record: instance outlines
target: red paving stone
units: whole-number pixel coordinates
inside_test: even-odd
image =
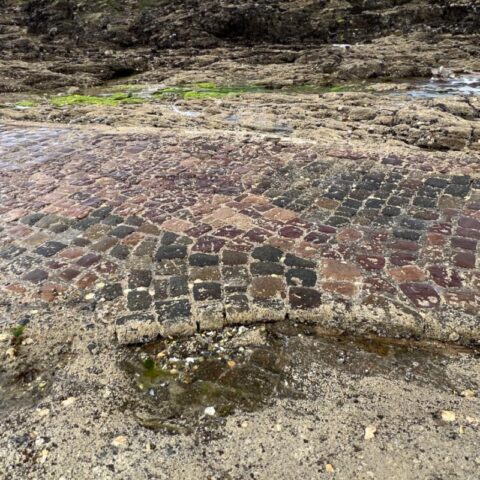
[[[480,182],[474,178],[435,173],[435,167],[413,157],[369,155],[341,148],[320,152],[314,146],[282,140],[285,149],[267,139],[193,136],[181,139],[165,134],[114,134],[64,128],[0,127],[0,152],[3,164],[0,179],[0,283],[6,295],[32,295],[46,302],[60,302],[77,293],[114,305],[119,329],[144,317],[153,318],[160,333],[192,332],[199,328],[219,328],[225,323],[291,317],[314,320],[321,308],[369,306],[377,313],[374,297],[380,293],[384,301],[447,323],[453,317],[478,326],[480,275],[477,255],[480,236]],[[350,164],[344,173],[324,173],[339,157]],[[443,159],[437,163],[443,172],[450,172],[454,165]]]

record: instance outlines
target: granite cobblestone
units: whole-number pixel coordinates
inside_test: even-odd
[[[5,161],[15,161],[20,168],[3,172],[0,182],[0,281],[6,296],[30,295],[48,302],[62,302],[74,291],[101,298],[117,310],[117,332],[125,341],[160,334],[188,334],[204,328],[221,328],[224,324],[287,318],[309,321],[329,321],[329,311],[371,307],[372,311],[387,305],[446,322],[453,316],[464,318],[474,338],[480,330],[479,299],[480,182],[470,174],[447,175],[448,159],[425,170],[415,159],[379,156],[366,162],[347,152],[317,152],[311,145],[291,144],[289,154],[252,139],[238,144],[238,149],[226,149],[227,139],[216,139],[213,151],[200,137],[180,140],[149,134],[114,134],[63,129],[43,142],[54,151],[57,140],[73,147],[68,155],[36,164],[38,153],[27,141],[15,148],[3,147]],[[330,171],[330,165],[340,158],[348,164],[348,174]],[[18,127],[25,139],[36,135],[35,127]],[[130,154],[127,147],[142,146],[142,156]],[[0,137],[7,135],[13,127],[0,127]],[[23,187],[26,178],[31,178],[31,192]]]

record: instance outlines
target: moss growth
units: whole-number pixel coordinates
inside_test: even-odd
[[[101,96],[79,95],[80,94],[52,97],[50,102],[55,106],[59,107],[75,105],[93,105],[116,106],[126,104],[137,104],[145,102],[140,98],[134,98],[125,93],[118,93],[108,96]]]
[[[15,106],[20,107],[36,107],[37,105],[35,102],[27,100],[22,100],[24,101],[17,102],[16,101]]]
[[[247,93],[263,93],[268,91],[266,88],[253,86],[219,86],[211,82],[203,82],[191,85],[183,85],[164,88],[155,93],[155,97],[162,99],[169,98],[196,99],[210,99],[221,98],[233,95],[239,95]]]

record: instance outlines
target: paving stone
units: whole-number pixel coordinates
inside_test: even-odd
[[[252,255],[253,258],[261,261],[272,262],[279,262],[283,255],[282,250],[271,246],[264,246],[258,247],[253,250]]]
[[[67,282],[71,281],[78,276],[81,272],[80,270],[72,268],[66,268],[66,269],[60,272],[59,277],[63,280]]]
[[[109,253],[110,253],[110,255],[120,260],[124,260],[129,256],[130,252],[130,248],[124,245],[117,244],[117,245],[113,247]]]
[[[204,236],[199,238],[193,248],[196,251],[207,253],[218,253],[225,244],[225,240],[220,238],[209,236]]]
[[[393,230],[393,235],[398,238],[404,239],[406,240],[415,241],[419,240],[419,239],[421,235],[418,231],[402,229],[397,228]]]
[[[389,206],[400,207],[405,207],[409,205],[410,203],[410,197],[393,196],[388,199],[387,203]]]
[[[99,262],[102,257],[101,256],[94,253],[88,253],[82,257],[78,260],[77,260],[76,264],[83,267],[89,267]]]
[[[101,294],[103,298],[107,301],[112,301],[119,297],[123,296],[123,289],[120,283],[116,283],[114,284],[108,285],[104,287],[101,291]]]
[[[401,220],[400,225],[408,229],[417,230],[422,231],[420,230],[424,230],[428,227],[427,226],[425,222],[421,220],[410,218],[405,218]]]
[[[465,197],[468,193],[470,190],[470,185],[463,185],[451,184],[453,185],[450,185],[445,189],[445,193],[456,197]]]
[[[127,298],[127,302],[129,310],[136,311],[141,310],[145,310],[149,308],[152,302],[152,298],[147,290],[133,290],[128,293]]]
[[[69,225],[65,223],[57,223],[50,226],[49,230],[54,233],[61,233],[66,231],[69,229]]]
[[[301,258],[292,254],[288,253],[285,257],[284,261],[285,265],[292,267],[309,268],[314,268],[316,267],[316,263],[312,261]]]
[[[441,266],[430,266],[428,270],[433,281],[438,285],[444,288],[457,288],[462,287],[462,281],[460,276],[458,272],[454,270],[450,270],[445,267]]]
[[[248,261],[248,256],[246,253],[237,251],[227,250],[222,251],[222,263],[225,265],[245,265]]]
[[[451,240],[451,244],[453,248],[458,248],[466,250],[470,250],[475,251],[477,247],[477,243],[479,243],[475,240],[461,237],[452,237]]]
[[[321,304],[321,294],[316,290],[310,288],[296,287],[289,287],[289,303],[293,309],[302,309],[302,310],[318,308]]]
[[[35,225],[37,228],[44,229],[48,228],[52,225],[62,220],[62,218],[57,215],[52,214],[48,214],[43,216],[43,217],[36,221]]]
[[[458,253],[453,256],[454,265],[458,267],[470,269],[476,268],[475,267],[476,258],[474,254],[469,252],[461,252],[463,253]]]
[[[147,287],[151,285],[152,279],[152,275],[151,271],[147,270],[133,270],[129,272],[128,283],[129,288],[133,289],[141,287]]]
[[[89,272],[84,275],[77,281],[77,286],[78,284],[79,288],[84,289],[88,288],[93,285],[98,278],[98,276],[93,273]]]
[[[72,246],[85,247],[91,244],[91,241],[85,238],[79,237],[72,239]]]
[[[386,262],[384,256],[374,255],[358,255],[357,260],[358,264],[368,271],[376,270],[380,270],[384,268]]]
[[[334,215],[327,220],[327,223],[332,226],[339,227],[337,226],[342,226],[346,225],[350,223],[350,221],[348,218],[341,216],[336,216]]]
[[[362,277],[361,271],[354,265],[350,263],[332,259],[327,259],[323,261],[322,270],[323,278],[330,280],[339,281],[354,281]]]
[[[389,206],[384,207],[381,212],[384,216],[389,217],[395,217],[401,214],[401,209],[397,207]]]
[[[20,255],[24,252],[26,251],[26,249],[22,247],[20,247],[16,245],[10,245],[0,250],[0,257],[1,259],[10,260]]]
[[[400,285],[401,290],[417,308],[437,308],[440,304],[440,298],[438,294],[434,288],[430,284],[422,283],[405,283]]]
[[[221,280],[221,275],[220,270],[217,265],[212,267],[191,267],[189,270],[189,277],[191,281],[199,280],[202,281],[214,281],[216,282]]]
[[[115,237],[122,239],[134,232],[135,230],[133,227],[125,225],[119,225],[109,233]]]
[[[104,206],[106,207],[103,207],[93,211],[90,215],[94,217],[97,217],[101,219],[105,219],[105,218],[109,217],[112,211],[112,207]]]
[[[154,271],[158,275],[182,275],[187,273],[188,266],[186,259],[173,259],[169,260],[163,260],[155,265],[156,270]]]
[[[471,182],[472,181],[470,176],[464,175],[455,175],[451,178],[451,182],[452,184],[461,185],[469,185]]]
[[[173,259],[180,259],[185,258],[187,254],[187,250],[186,246],[182,245],[174,244],[167,245],[163,245],[158,249],[154,258],[158,261]]]
[[[113,247],[118,243],[118,239],[111,237],[104,237],[99,240],[99,241],[94,243],[90,248],[95,251],[98,252],[105,252],[112,248]]]
[[[416,282],[425,280],[427,277],[424,271],[421,270],[418,266],[414,265],[406,265],[404,266],[390,269],[388,272],[391,277],[399,283],[410,282]]]
[[[125,223],[132,226],[139,227],[144,223],[144,221],[141,217],[135,216],[130,216],[126,218]]]
[[[90,216],[76,222],[72,227],[78,230],[82,230],[84,231],[86,230],[92,226],[100,222],[101,219],[98,217],[94,217]]]
[[[221,284],[212,282],[204,282],[200,283],[194,283],[193,288],[193,296],[196,301],[213,300],[217,300],[221,299],[222,293],[221,288]]]
[[[261,299],[273,297],[284,296],[285,294],[285,287],[283,279],[277,276],[266,276],[260,277],[253,277],[251,282],[250,291],[252,297]]]
[[[323,233],[315,232],[311,232],[305,236],[304,239],[306,241],[315,244],[323,244],[328,242],[330,238],[329,235]]]
[[[458,221],[459,226],[465,228],[469,229],[480,230],[480,220],[476,219],[472,217],[460,217]]]
[[[118,215],[108,215],[102,219],[102,223],[106,224],[104,225],[116,226],[124,222],[124,218]]]
[[[288,285],[308,287],[314,287],[317,280],[317,276],[315,271],[306,269],[299,268],[295,268],[287,271],[286,275],[287,283]]]
[[[32,213],[22,218],[20,221],[24,224],[31,226],[35,225],[38,221],[42,219],[45,215],[41,213]]]
[[[385,201],[380,199],[374,198],[370,199],[368,199],[365,204],[366,207],[369,208],[375,209],[379,209],[383,207],[385,203]]]
[[[189,291],[188,286],[188,279],[186,275],[179,275],[177,276],[171,276],[169,280],[170,294],[171,297],[177,297],[187,295]]]
[[[225,311],[227,320],[236,320],[239,314],[245,313],[249,311],[249,301],[248,297],[244,294],[238,293],[240,294],[232,294],[228,296],[225,300]]]
[[[65,248],[66,248],[66,245],[62,243],[54,241],[49,241],[36,249],[35,252],[36,253],[45,257],[51,257]]]
[[[155,300],[167,299],[169,294],[169,279],[158,279],[153,281],[154,289],[154,296]]]
[[[322,282],[321,287],[324,291],[335,295],[339,295],[345,297],[354,297],[358,293],[358,289],[356,285],[352,283],[348,282]]]
[[[390,257],[389,259],[391,264],[397,266],[402,266],[414,263],[418,260],[418,256],[413,254],[402,252],[393,252]]]
[[[250,270],[253,275],[282,275],[284,270],[283,266],[278,263],[268,262],[255,262],[250,265]]]
[[[170,245],[174,244],[179,237],[178,235],[172,232],[165,232],[162,237],[161,240],[161,244],[164,245]]]
[[[202,267],[211,266],[215,266],[219,264],[219,257],[216,255],[212,255],[200,253],[193,253],[189,258],[189,264],[193,266]]]
[[[23,279],[32,283],[36,284],[40,283],[48,278],[48,274],[49,273],[44,270],[38,269],[36,269],[29,272],[22,277]]]
[[[157,313],[161,322],[175,321],[188,318],[191,316],[191,306],[189,301],[185,299],[181,299],[179,300],[172,300],[168,301],[156,302],[155,307]]]
[[[441,189],[445,188],[449,184],[448,180],[442,178],[430,177],[432,178],[428,178],[425,182],[425,185],[436,188]]]
[[[156,248],[157,242],[157,240],[148,238],[141,242],[137,247],[134,252],[135,257],[136,256],[146,256],[153,257]]]

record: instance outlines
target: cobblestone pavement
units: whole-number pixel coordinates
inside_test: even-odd
[[[480,281],[478,245],[480,238],[480,184],[478,159],[453,160],[440,152],[435,158],[422,153],[403,155],[321,148],[312,143],[276,138],[220,133],[215,136],[104,132],[88,129],[5,126],[0,128],[0,285],[3,305],[34,301],[64,303],[86,298],[94,309],[107,306],[114,314],[116,335],[121,342],[145,340],[156,335],[187,334],[232,323],[286,319],[322,322],[327,327],[408,334],[466,342],[480,339],[479,301]]]

